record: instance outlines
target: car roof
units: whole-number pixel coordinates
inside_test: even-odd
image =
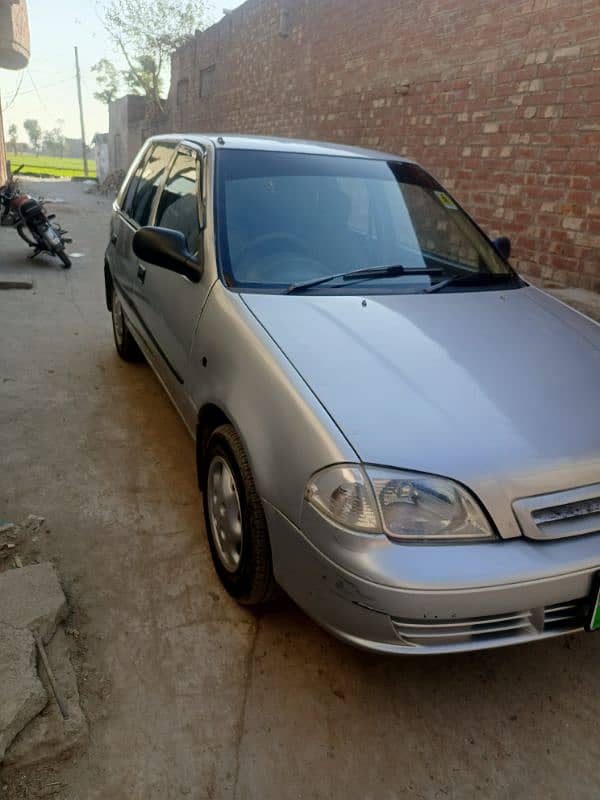
[[[341,156],[371,159],[390,160],[409,162],[410,160],[403,156],[365,148],[337,143],[278,137],[224,133],[183,133],[179,134],[164,134],[152,137],[152,141],[186,141],[191,143],[205,145],[208,139],[216,149],[268,151]]]

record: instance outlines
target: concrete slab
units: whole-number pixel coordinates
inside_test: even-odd
[[[67,707],[68,718],[64,719],[52,694],[50,685],[44,670],[40,667],[40,675],[50,701],[43,712],[26,725],[7,750],[4,761],[3,767],[25,767],[66,756],[87,743],[88,733],[87,721],[80,706],[77,680],[70,659],[68,643],[62,627],[59,627],[47,648],[47,655],[59,689]]]
[[[47,694],[37,675],[36,666],[36,648],[32,633],[26,629],[19,629],[0,623],[0,763],[2,763],[6,749],[22,729],[41,712],[47,702]]]
[[[0,622],[16,628],[25,628],[39,633],[44,642],[48,642],[53,635],[58,623],[67,616],[67,601],[52,563],[46,562],[41,564],[27,566],[21,569],[13,569],[0,574]]]

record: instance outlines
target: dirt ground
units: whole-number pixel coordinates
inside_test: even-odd
[[[598,687],[600,636],[586,635],[484,653],[424,659],[379,657],[355,651],[331,638],[286,599],[259,615],[238,607],[221,589],[210,562],[195,479],[194,445],[149,367],[124,365],[115,355],[109,316],[104,305],[102,269],[110,202],[67,182],[36,183],[36,191],[66,200],[54,210],[74,235],[73,252],[81,254],[69,272],[49,258],[27,262],[25,247],[12,230],[0,230],[0,276],[17,273],[33,277],[33,291],[0,291],[0,449],[0,519],[20,520],[32,512],[48,520],[38,544],[40,556],[55,561],[75,611],[69,623],[84,709],[91,724],[88,750],[50,767],[0,775],[0,798],[51,797],[63,800],[166,800],[172,798],[257,800],[493,798],[596,799],[600,796],[600,694]]]

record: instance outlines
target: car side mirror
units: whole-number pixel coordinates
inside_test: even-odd
[[[510,256],[511,250],[511,243],[509,238],[505,236],[500,236],[491,241],[495,249],[503,259],[508,260]]]
[[[202,272],[201,266],[188,249],[186,238],[182,232],[167,228],[155,227],[142,227],[135,232],[132,245],[135,255],[142,260],[184,276],[194,283],[199,282]]]

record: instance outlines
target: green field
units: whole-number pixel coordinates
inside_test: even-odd
[[[37,175],[47,175],[63,177],[78,177],[84,175],[82,158],[71,158],[55,157],[44,155],[37,155],[30,153],[17,154],[8,152],[6,157],[11,163],[13,171],[23,163],[22,174]],[[96,178],[96,163],[88,159],[89,177]]]

